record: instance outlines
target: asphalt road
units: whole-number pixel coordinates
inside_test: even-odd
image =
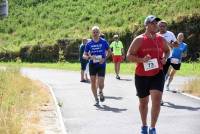
[[[33,79],[37,79],[51,86],[52,87],[56,97],[62,106],[61,108],[62,114],[67,131],[68,134],[139,134],[141,125],[140,116],[138,110],[138,99],[136,95],[134,83],[134,79],[133,75],[125,76],[121,76],[122,80],[116,80],[114,75],[110,74],[106,74],[104,93],[106,99],[104,103],[100,103],[100,107],[93,106],[94,100],[90,88],[90,84],[80,82],[80,74],[77,72],[65,71],[61,70],[41,69],[37,69],[23,68],[22,73]],[[165,106],[162,106],[160,116],[157,125],[157,134],[200,134],[200,101],[183,95],[179,93],[175,93],[166,91],[165,90],[163,98],[165,102]],[[187,81],[188,78],[176,77],[172,84],[172,89],[176,89],[181,90],[181,84]],[[148,124],[150,124],[150,116],[148,116]]]

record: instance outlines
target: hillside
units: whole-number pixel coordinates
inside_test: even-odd
[[[33,0],[9,0],[9,17],[6,18],[0,21],[0,35],[1,51],[6,49],[14,51],[19,50],[20,46],[40,44],[54,44],[58,39],[69,38],[75,39],[80,38],[83,36],[90,36],[90,31],[91,26],[95,25],[99,25],[103,32],[119,32],[117,33],[126,32],[132,32],[134,28],[138,25],[142,25],[144,19],[146,15],[152,14],[156,15],[170,22],[177,19],[180,16],[190,16],[193,14],[198,14],[200,10],[200,1],[198,0],[138,0],[108,0],[103,2],[102,0]]]

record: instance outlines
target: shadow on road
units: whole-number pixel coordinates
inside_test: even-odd
[[[118,100],[122,100],[124,98],[122,97],[117,97],[109,96],[105,96],[105,99],[111,99]]]
[[[177,105],[170,102],[164,102],[164,105],[163,106],[172,108],[177,109],[184,109],[192,111],[196,111],[200,110],[200,107],[195,107],[187,106]]]
[[[127,110],[128,109],[123,109],[111,107],[106,105],[102,105],[101,107],[100,105],[96,107],[99,108],[96,110],[105,111],[110,111],[116,113],[120,113]]]
[[[125,81],[132,81],[132,79],[121,78],[118,80]]]

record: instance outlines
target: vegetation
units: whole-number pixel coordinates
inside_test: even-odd
[[[200,87],[199,89],[200,85],[200,78],[195,78],[191,80],[184,84],[183,88],[185,92],[190,93],[188,94],[192,94],[196,96],[200,97]]]
[[[0,66],[13,67],[33,67],[38,68],[36,67],[43,68],[58,69],[62,69],[72,71],[80,71],[80,63],[75,62],[75,63],[64,62],[52,63],[28,63],[14,62],[10,62],[6,63],[2,62],[1,61]],[[181,68],[181,70],[177,72],[177,75],[184,76],[200,76],[200,63],[194,62],[192,63],[182,63]],[[120,73],[122,74],[133,75],[134,73],[135,64],[131,63],[122,63]],[[113,63],[108,63],[106,68],[106,72],[109,73],[113,73],[114,75],[114,67]]]
[[[9,50],[10,51],[19,51],[20,47],[27,45],[46,44],[53,45],[58,39],[69,38],[73,38],[75,39],[80,38],[83,36],[89,36],[90,32],[89,31],[92,25],[99,25],[103,32],[117,32],[121,33],[125,32],[133,31],[138,28],[138,26],[143,24],[143,21],[146,15],[152,14],[156,15],[170,22],[177,19],[180,16],[189,16],[193,14],[198,14],[200,7],[200,0],[159,0],[161,1],[155,0],[109,0],[105,1],[99,0],[34,0],[9,0],[9,16],[6,18],[0,21],[0,37],[1,51]]]
[[[46,103],[49,99],[47,96],[46,92],[45,92],[39,88],[39,86],[34,83],[30,80],[23,76],[15,69],[9,69],[6,71],[1,68],[0,73],[0,81],[1,79],[0,88],[0,133],[3,134],[13,134],[32,133],[36,133],[39,131],[35,128],[31,128],[31,124],[32,120],[34,121],[39,120],[36,113],[33,111],[37,111],[39,107],[42,104]]]

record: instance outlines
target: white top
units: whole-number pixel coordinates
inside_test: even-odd
[[[159,32],[159,34],[165,38],[168,43],[171,43],[172,40],[173,42],[176,41],[176,38],[173,32],[169,31],[167,31],[163,34],[160,34]]]

